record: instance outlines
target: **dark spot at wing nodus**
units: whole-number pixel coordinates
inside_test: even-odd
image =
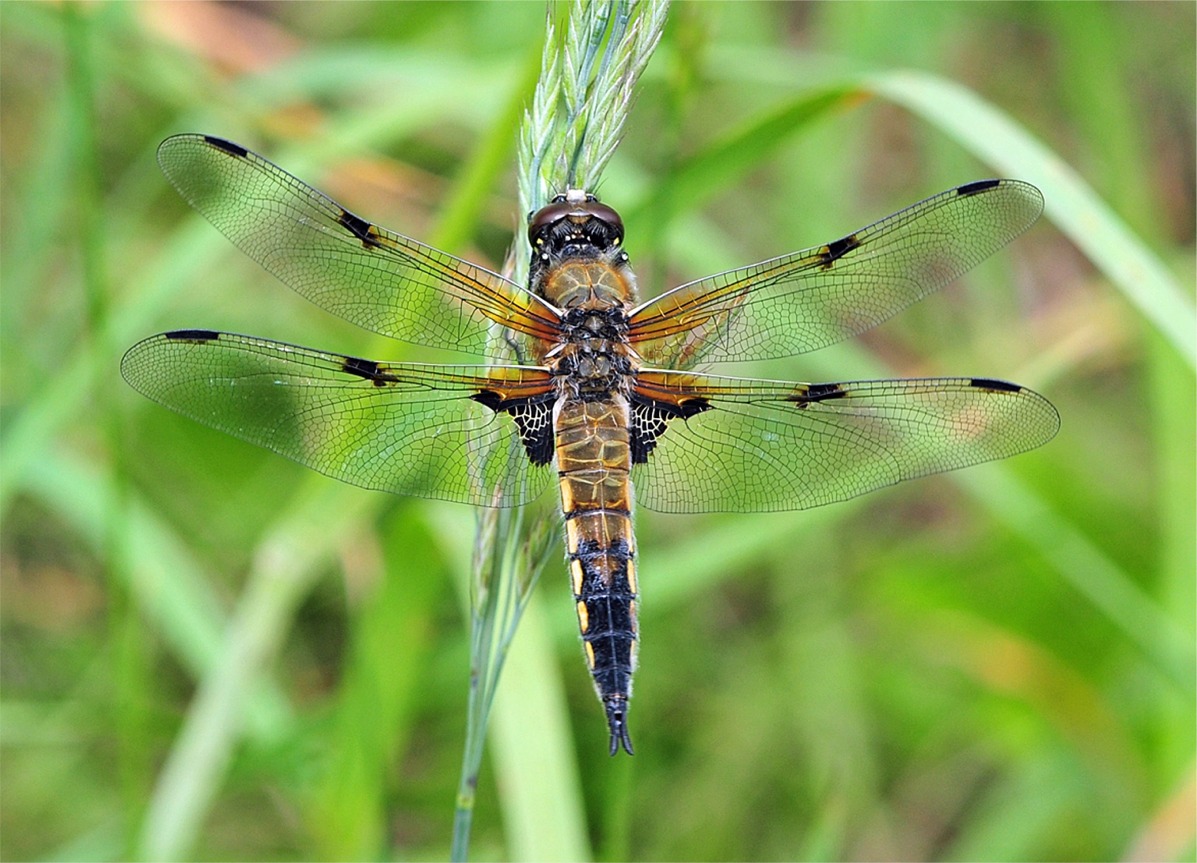
[[[375,386],[384,386],[397,380],[393,375],[388,374],[380,364],[374,361],[353,357],[345,357],[342,366],[343,371],[356,375],[373,382]]]
[[[970,385],[976,388],[993,391],[1002,392],[1020,392],[1024,389],[1019,385],[1004,381],[995,379],[977,378],[970,379]]]
[[[229,154],[242,159],[248,155],[248,150],[233,142],[218,137],[205,135],[204,140],[209,144]]]
[[[853,234],[827,244],[821,256],[821,264],[825,267],[829,266],[844,255],[860,246],[860,240]]]
[[[958,195],[965,196],[969,196],[988,191],[1001,185],[1002,180],[996,179],[988,179],[986,180],[976,181],[959,186],[956,190]]]
[[[215,341],[220,337],[220,333],[216,331],[201,329],[182,329],[164,333],[163,336],[169,340],[176,341],[204,342]]]
[[[847,395],[847,391],[841,384],[835,383],[813,384],[807,386],[800,392],[787,397],[787,400],[796,403],[801,409],[812,403],[841,398]]]
[[[346,210],[342,209],[338,222],[349,230],[351,234],[361,241],[365,248],[378,248],[380,244],[376,227],[367,221]]]

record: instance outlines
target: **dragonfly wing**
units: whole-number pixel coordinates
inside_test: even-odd
[[[1002,381],[974,378],[945,378],[810,384],[761,381],[665,371],[641,371],[633,397],[633,482],[638,502],[650,509],[669,512],[768,511],[803,509],[846,499],[907,479],[1005,457],[1037,447],[1055,436],[1060,417],[1048,400],[1028,389]]]
[[[380,363],[251,337],[203,330],[185,330],[155,335],[130,348],[121,362],[122,375],[137,391],[185,416],[288,457],[329,476],[369,489],[484,505],[519,505],[534,499],[552,479],[552,387],[547,371],[537,368]]]
[[[461,350],[482,356],[493,354],[491,327],[496,323],[527,338],[552,338],[559,315],[539,298],[499,275],[368,222],[260,156],[232,142],[210,136],[187,134],[167,138],[159,147],[158,160],[163,172],[183,197],[246,254],[314,304],[365,328],[390,337],[427,346]]]
[[[631,312],[629,337],[647,364],[669,368],[690,369],[698,363],[772,359],[810,352],[871,328],[963,274],[1027,229],[1042,212],[1043,197],[1033,185],[1013,180],[989,180],[972,183],[936,195],[833,242],[692,282],[674,289]]]

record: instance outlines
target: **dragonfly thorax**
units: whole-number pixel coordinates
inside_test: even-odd
[[[599,259],[571,259],[559,263],[555,266],[532,270],[530,277],[530,290],[566,312],[617,309],[624,313],[630,310],[636,302],[636,281],[631,268],[624,262],[611,262]]]
[[[562,321],[562,334],[566,342],[583,342],[598,339],[610,341],[626,341],[628,333],[628,322],[626,314],[622,308],[616,306],[605,308],[569,308]]]
[[[562,341],[557,350],[551,353],[549,361],[554,374],[565,389],[575,395],[607,393],[626,389],[628,377],[633,374],[638,366],[638,359],[627,342],[628,322],[622,307],[601,309],[571,309],[562,320]]]

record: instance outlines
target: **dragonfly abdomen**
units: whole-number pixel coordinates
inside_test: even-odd
[[[587,662],[607,715],[612,756],[621,745],[629,753],[633,752],[626,722],[638,641],[636,562],[635,542],[631,519],[629,412],[627,401],[620,395],[600,400],[564,399],[557,413],[556,432],[557,459],[565,523],[567,555],[578,620]]]

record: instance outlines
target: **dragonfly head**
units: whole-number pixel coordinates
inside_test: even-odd
[[[623,239],[624,229],[621,218],[613,208],[599,202],[597,197],[580,190],[570,190],[564,195],[558,195],[546,206],[532,214],[529,219],[528,237],[535,256],[549,255],[550,261],[565,257],[599,257],[618,248]]]

